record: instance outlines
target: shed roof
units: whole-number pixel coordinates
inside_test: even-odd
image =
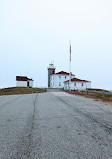
[[[34,81],[32,79],[28,78],[26,77],[28,76],[16,76],[16,81]]]

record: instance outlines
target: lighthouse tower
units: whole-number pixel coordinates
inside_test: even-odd
[[[53,74],[55,74],[55,69],[57,68],[55,68],[53,63],[51,63],[50,65],[49,63],[48,70],[48,89],[50,86],[50,76]]]

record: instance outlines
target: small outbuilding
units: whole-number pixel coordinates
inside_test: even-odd
[[[87,88],[91,88],[91,82],[86,80],[82,80],[77,78],[72,78],[71,81],[71,90],[86,90]],[[64,82],[64,88],[65,90],[69,90],[69,85],[70,81],[68,80]]]
[[[31,79],[25,76],[16,76],[16,87],[33,87],[33,79]]]

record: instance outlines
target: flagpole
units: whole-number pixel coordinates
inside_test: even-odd
[[[69,59],[70,57],[69,61],[70,59],[69,64],[69,91],[71,91],[71,40],[70,43],[70,48],[69,53],[70,51],[70,56]]]

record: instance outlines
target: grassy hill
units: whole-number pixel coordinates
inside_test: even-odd
[[[11,87],[9,88],[5,88],[0,90],[0,95],[9,95],[22,94],[28,94],[37,93],[35,92],[40,93],[47,91],[44,89],[36,88],[38,89],[34,88],[20,87]]]

